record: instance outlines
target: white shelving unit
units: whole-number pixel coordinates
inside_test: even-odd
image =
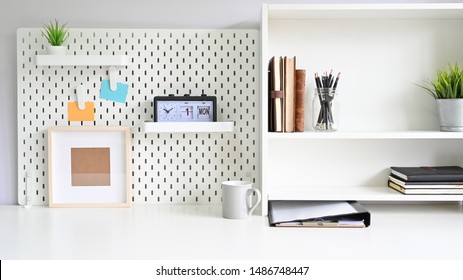
[[[463,37],[455,36],[463,27],[463,4],[340,4],[292,5],[264,4],[262,8],[261,37],[262,71],[261,180],[263,197],[262,214],[267,215],[268,200],[344,200],[377,201],[463,201],[463,195],[403,195],[388,189],[387,182],[390,166],[452,165],[463,165],[463,133],[440,132],[434,100],[416,85],[434,77],[435,70],[451,63],[463,63]],[[307,71],[305,133],[268,133],[268,62],[272,56],[296,56],[296,67]],[[336,73],[341,71],[341,78],[338,85],[340,109],[340,129],[335,132],[314,132],[311,126],[312,120],[311,106],[314,87],[314,74],[332,70]]]
[[[127,66],[129,63],[129,57],[126,55],[36,55],[35,61],[37,66]]]
[[[234,121],[228,121],[226,122],[143,122],[143,131],[146,133],[173,133],[202,132],[207,132],[211,133],[215,132],[220,133],[226,133],[234,131]]]

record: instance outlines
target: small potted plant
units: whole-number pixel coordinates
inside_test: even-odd
[[[69,36],[69,30],[66,26],[66,24],[60,25],[58,21],[55,18],[55,22],[50,21],[50,24],[44,24],[42,33],[46,38],[50,44],[47,48],[48,54],[53,55],[66,55],[66,47],[62,45]]]
[[[447,69],[441,70],[437,70],[437,79],[430,81],[425,85],[419,85],[436,100],[440,123],[441,131],[463,131],[463,69],[458,66],[458,64],[453,65],[455,66],[449,65]]]

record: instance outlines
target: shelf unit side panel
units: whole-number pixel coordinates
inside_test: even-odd
[[[261,145],[260,169],[261,172],[260,177],[262,196],[262,202],[260,206],[262,216],[263,215],[268,215],[267,187],[266,189],[267,180],[268,150],[268,143],[267,139],[268,135],[267,131],[268,127],[268,94],[264,94],[268,92],[268,66],[266,62],[268,55],[268,9],[269,5],[264,3],[261,10],[261,30],[260,34],[261,38],[261,54],[260,58],[261,66],[261,91],[262,93],[260,99],[261,104],[260,109],[260,141]]]

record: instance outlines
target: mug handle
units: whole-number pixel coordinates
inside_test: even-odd
[[[248,215],[251,215],[252,213],[256,208],[261,201],[261,194],[260,190],[259,190],[255,188],[252,188],[247,190],[247,196],[252,196],[253,192],[254,193],[257,195],[257,199],[254,205],[249,205],[250,204],[248,200],[248,204]],[[251,200],[251,204],[252,204],[252,198]]]

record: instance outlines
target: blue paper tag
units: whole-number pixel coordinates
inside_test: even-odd
[[[111,90],[110,85],[110,81],[108,80],[102,80],[100,92],[100,98],[112,101],[121,103],[125,103],[126,102],[126,98],[128,94],[128,85],[126,84],[121,83],[117,83],[117,89],[114,91]]]

